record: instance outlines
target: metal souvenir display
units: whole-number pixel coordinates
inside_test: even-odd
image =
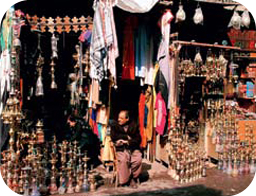
[[[169,168],[168,173],[172,178],[181,183],[186,183],[194,181],[202,177],[206,177],[206,167],[205,163],[206,159],[205,154],[199,147],[198,144],[194,144],[189,141],[188,133],[183,134],[180,128],[182,123],[178,121],[179,117],[177,119],[175,128],[171,130],[168,139],[170,145],[168,150],[169,156]]]
[[[52,149],[51,158],[50,162],[52,166],[51,171],[52,176],[51,177],[51,183],[49,189],[51,194],[55,194],[59,191],[58,190],[56,183],[57,172],[56,165],[58,156],[57,155],[57,151],[56,136],[54,136],[53,144]]]
[[[236,120],[236,116],[237,112],[235,105],[229,107],[225,107],[223,114],[219,118],[215,119],[215,123],[216,135],[215,139],[216,147],[216,151],[218,154],[218,169],[222,170],[223,172],[228,174],[234,177],[255,172],[255,142],[254,140],[255,136],[253,132],[253,127],[248,124],[245,125],[245,130],[244,137],[245,138],[242,142],[239,138],[238,127]]]
[[[37,60],[37,66],[38,76],[36,86],[36,94],[34,95],[39,96],[43,96],[44,94],[43,86],[42,77],[42,73],[43,69],[44,59],[41,54],[40,52],[38,59]]]
[[[89,190],[88,174],[87,162],[91,159],[87,157],[87,152],[85,152],[85,154],[83,158],[84,165],[84,169],[83,180],[82,189],[84,192],[88,192]]]

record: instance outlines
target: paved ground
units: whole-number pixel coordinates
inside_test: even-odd
[[[142,175],[141,183],[137,189],[133,189],[128,187],[118,187],[102,185],[97,188],[97,191],[93,192],[74,194],[69,195],[72,196],[108,196],[112,195],[119,196],[123,195],[128,196],[194,196],[230,196],[235,195],[243,191],[249,186],[253,179],[254,175],[249,175],[239,176],[236,178],[229,176],[214,168],[208,169],[206,178],[202,178],[192,183],[184,184],[181,185],[170,178],[167,174],[167,168],[157,162],[150,164],[144,161],[143,166],[144,169]],[[101,165],[97,170],[100,174],[104,176],[105,171]]]

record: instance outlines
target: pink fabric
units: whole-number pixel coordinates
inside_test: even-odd
[[[156,132],[160,134],[161,135],[163,135],[166,121],[166,117],[167,113],[166,106],[163,98],[162,97],[161,93],[159,92],[156,97],[156,101],[155,108],[157,110],[156,127]]]

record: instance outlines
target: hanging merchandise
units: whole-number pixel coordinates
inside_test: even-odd
[[[198,49],[196,56],[195,54],[194,62],[199,64],[203,62],[201,55],[199,50]]]
[[[143,86],[145,82],[146,84],[153,85],[153,41],[150,30],[148,20],[147,18],[144,18],[144,21],[140,24],[139,25],[137,31],[135,35],[135,75],[136,77],[140,77],[141,85],[142,86]]]
[[[11,46],[13,38],[13,34],[12,21],[14,15],[14,11],[13,7],[7,11],[6,16],[2,23],[0,33],[0,47],[2,51],[0,59],[0,113],[2,112],[7,93],[5,93],[10,91],[10,77],[9,75],[11,71],[11,54],[10,56],[11,50]]]
[[[158,51],[157,58],[159,65],[159,69],[155,78],[155,80],[154,84],[157,96],[155,108],[157,112],[157,116],[156,131],[161,135],[162,135],[166,134],[167,130],[166,122],[167,114],[167,110],[170,109],[171,104],[170,103],[169,95],[171,79],[170,61],[169,49],[170,29],[170,24],[173,18],[174,18],[171,12],[171,10],[167,9],[165,13],[163,15],[161,19],[161,27],[162,37],[160,45]]]
[[[95,12],[94,15],[92,37],[92,41],[90,47],[90,55],[91,67],[90,74],[91,78],[97,79],[101,82],[103,78],[107,78],[107,71],[109,70],[115,82],[116,79],[115,60],[119,54],[118,49],[116,34],[114,19],[112,6],[107,2],[100,1],[95,1],[93,7]]]
[[[41,55],[40,53],[37,61],[37,63],[38,77],[36,85],[36,92],[35,92],[36,94],[34,95],[39,96],[43,96],[44,94],[43,85],[42,78],[42,74],[43,66],[42,66],[44,63],[44,59]]]
[[[58,53],[57,55],[58,50],[57,45],[58,37],[57,39],[53,33],[51,39],[52,56],[51,59],[52,57],[51,65],[50,63],[51,69],[51,81],[52,79],[51,85],[51,89],[57,89],[57,85],[55,81],[55,74],[54,76],[55,68],[54,69],[55,65],[54,59],[57,58],[58,58]]]
[[[170,121],[172,126],[174,126],[174,120],[177,113],[178,99],[178,83],[179,85],[178,77],[179,59],[179,54],[182,47],[180,44],[174,45],[176,44],[172,44],[170,48],[170,73],[171,81],[170,79],[169,97],[168,97],[170,109]]]
[[[153,7],[159,0],[118,0],[117,5],[120,8],[126,11],[133,13],[144,13],[150,11]]]
[[[57,46],[58,38],[56,38],[54,34],[52,34],[51,41],[52,56],[52,58],[58,58],[58,53],[57,55],[58,49],[57,47],[59,46]]]
[[[238,30],[240,30],[241,25],[242,21],[242,19],[236,10],[235,12],[234,10],[234,13],[232,17],[228,26],[228,27],[232,27]]]
[[[202,69],[203,61],[200,53],[200,49],[199,48],[195,49],[197,50],[194,60],[195,71],[195,75],[198,76],[202,75]]]
[[[54,59],[53,58],[50,65],[51,67],[51,81],[52,79],[50,88],[53,89],[57,89],[57,85],[55,81],[55,77],[54,72],[55,74],[55,67],[54,69],[55,65]]]
[[[133,80],[135,79],[135,56],[134,35],[134,28],[136,28],[138,24],[137,17],[133,16],[129,16],[125,21],[124,35],[123,50],[123,54],[122,73],[122,79],[126,79]]]
[[[250,22],[250,16],[248,10],[245,10],[242,15],[242,19],[241,17],[242,22],[241,20],[243,26],[246,26],[244,27],[249,28],[251,20]]]
[[[176,23],[179,22],[185,21],[186,17],[186,14],[184,10],[183,9],[183,5],[180,3],[178,12],[176,14],[176,22],[175,20]]]
[[[203,25],[203,21],[204,19],[201,7],[199,6],[198,6],[195,11],[195,14],[193,18],[195,24],[199,24]]]
[[[92,44],[91,43],[91,38],[92,34],[91,30],[90,30],[86,29],[88,30],[82,32],[78,39],[80,42],[84,42],[88,45]]]
[[[227,58],[226,60],[223,54],[221,53],[218,60],[219,62],[220,69],[220,73],[221,77],[223,77],[224,78],[226,74],[226,69],[228,62]]]
[[[170,79],[171,72],[170,74],[169,63],[170,60],[169,55],[169,45],[170,27],[170,23],[174,17],[173,16],[170,10],[167,10],[164,14],[161,19],[161,26],[162,38],[158,51],[157,59],[159,64],[159,68],[155,81],[156,92],[158,93],[160,90],[163,99],[164,99],[166,105],[170,105],[168,103],[168,95],[171,77]],[[161,84],[165,84],[167,86],[162,86]]]
[[[75,73],[70,73],[69,76],[70,81],[69,88],[71,94],[70,103],[71,106],[74,106],[79,103],[79,96],[77,90],[77,78]]]

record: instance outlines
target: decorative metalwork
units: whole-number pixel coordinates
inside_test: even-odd
[[[37,15],[31,16],[27,13],[26,17],[28,21],[31,26],[31,30],[38,30],[42,32],[48,32],[52,33],[56,32],[60,34],[64,32],[68,33],[72,31],[76,33],[79,31],[84,31],[88,29],[92,29],[92,26],[93,22],[92,17],[88,16],[88,17],[81,16],[80,18],[75,17],[71,18],[67,16],[66,16],[62,18],[58,16],[55,19],[51,17],[47,18],[43,16],[44,17],[39,18]]]

